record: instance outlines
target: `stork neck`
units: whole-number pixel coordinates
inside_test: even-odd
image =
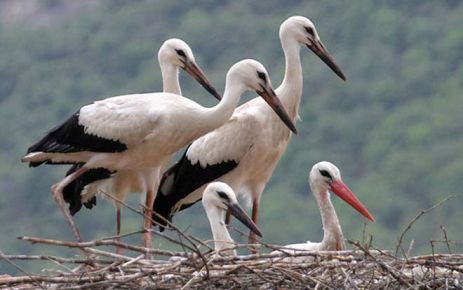
[[[179,82],[179,71],[178,66],[173,65],[169,63],[164,62],[160,62],[162,76],[163,86],[163,91],[169,93],[180,95],[182,94]]]
[[[293,38],[287,37],[281,39],[281,42],[285,57],[285,73],[284,78],[281,84],[277,89],[278,96],[287,110],[290,116],[294,119],[297,115],[302,94],[303,84],[302,68],[300,58],[300,44]]]
[[[225,211],[222,209],[213,207],[206,211],[209,220],[214,241],[214,245],[215,251],[219,251],[223,249],[233,247],[234,242],[231,237],[225,225]],[[230,251],[221,252],[222,255],[236,255],[236,250],[228,250]]]
[[[221,100],[217,105],[209,109],[209,113],[207,117],[208,123],[213,129],[223,124],[228,120],[229,120],[239,102],[241,95],[245,92],[246,88],[242,82],[236,82],[232,80],[227,80],[225,87],[223,98]]]
[[[324,234],[323,239],[321,243],[321,248],[324,250],[344,250],[344,240],[343,235],[340,224],[333,205],[330,198],[330,193],[325,190],[316,195],[317,202],[319,207],[320,211]]]

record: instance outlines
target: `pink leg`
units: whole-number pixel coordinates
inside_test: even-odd
[[[154,192],[150,190],[147,193],[146,197],[144,213],[144,222],[143,227],[147,232],[143,233],[143,246],[146,248],[151,248],[152,246],[152,239],[151,234],[148,230],[152,229],[151,228],[152,209],[154,201]],[[149,260],[150,256],[148,253],[145,257]]]
[[[258,199],[254,199],[256,200],[253,200],[252,213],[252,220],[257,226],[258,215],[260,202]],[[252,244],[256,243],[256,236],[254,232],[250,231],[249,237],[248,240],[249,243]],[[257,253],[257,251],[254,247],[252,250],[253,253]]]
[[[88,170],[87,168],[83,167],[68,176],[60,182],[52,186],[51,189],[53,196],[61,211],[65,217],[72,231],[78,242],[83,241],[78,230],[70,213],[67,208],[63,198],[63,189],[70,183]]]

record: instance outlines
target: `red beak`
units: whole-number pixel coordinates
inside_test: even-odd
[[[334,180],[331,184],[331,191],[334,193],[350,205],[365,217],[375,223],[375,219],[369,212],[366,208],[349,188],[343,182],[338,180]]]

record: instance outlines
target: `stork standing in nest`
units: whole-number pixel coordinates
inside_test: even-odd
[[[80,109],[63,123],[53,129],[37,143],[31,146],[21,161],[29,162],[30,166],[37,166],[44,163],[55,164],[83,164],[80,168],[52,187],[53,196],[70,224],[77,239],[81,240],[80,235],[63,200],[63,189],[77,178],[89,170],[96,168],[105,168],[112,172],[120,170],[132,170],[140,172],[141,183],[146,194],[144,228],[150,229],[153,204],[158,188],[162,168],[172,154],[196,139],[224,124],[231,117],[243,93],[248,90],[254,91],[263,97],[291,130],[296,131],[295,127],[273,89],[267,72],[263,65],[254,60],[246,59],[234,64],[227,73],[224,94],[218,105],[210,108],[204,107],[187,98],[172,93],[151,93],[119,96],[97,101]],[[145,247],[151,247],[151,236],[148,232],[143,235],[143,243]],[[206,81],[207,77],[201,76]]]
[[[252,203],[252,219],[257,224],[261,196],[272,174],[288,145],[292,135],[290,131],[280,123],[276,115],[260,100],[254,99],[237,108],[228,122],[219,128],[200,138],[191,144],[181,159],[164,174],[153,210],[169,220],[175,213],[188,207],[200,200],[205,187],[210,182],[215,180],[224,182],[231,186],[236,193],[243,194]],[[341,78],[345,80],[344,75],[322,42],[313,23],[307,18],[299,16],[293,16],[284,21],[280,27],[279,35],[285,58],[286,68],[284,78],[281,84],[276,90],[277,95],[288,112],[292,121],[296,121],[303,90],[303,81],[300,54],[300,48],[305,45],[311,50]],[[249,238],[249,243],[254,243],[255,237],[251,231]],[[163,223],[159,218],[158,222]]]

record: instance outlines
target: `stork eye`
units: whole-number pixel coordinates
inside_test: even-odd
[[[319,170],[319,171],[321,175],[330,179],[332,179],[332,177],[328,171],[326,170]]]
[[[228,203],[230,200],[229,196],[224,192],[222,191],[217,191],[217,193],[219,196],[221,198],[227,201]]]
[[[308,26],[304,26],[304,27],[306,31],[310,36],[314,37],[314,32],[313,28]]]
[[[264,72],[258,71],[257,71],[257,75],[259,79],[263,80],[264,83],[268,82],[267,81],[266,74]]]
[[[186,57],[186,56],[185,52],[181,49],[175,49],[176,53],[180,56],[182,57]]]

